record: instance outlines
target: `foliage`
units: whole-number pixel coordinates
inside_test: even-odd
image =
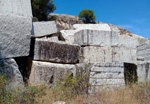
[[[52,16],[48,16],[48,20],[53,21],[54,21],[58,18],[57,17],[56,15]]]
[[[96,16],[95,16],[93,11],[91,10],[85,9],[81,11],[78,16],[79,16],[79,17],[84,19],[86,23],[90,23],[95,22]]]
[[[38,18],[40,22],[41,21],[46,21],[47,20],[47,16],[48,14],[53,12],[56,8],[57,7],[53,4],[53,0],[31,0],[32,4],[32,8],[33,16]]]

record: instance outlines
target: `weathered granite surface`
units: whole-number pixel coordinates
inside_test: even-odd
[[[105,31],[89,30],[82,30],[80,31],[75,33],[74,36],[74,43],[81,45],[88,46],[86,45],[90,45],[105,46],[114,46],[118,45],[119,39],[119,33],[111,31]]]
[[[18,57],[23,56],[27,56],[29,55],[30,45],[30,41],[32,26],[32,22],[30,18],[26,17],[17,16],[13,15],[0,15],[0,25],[1,23],[0,28],[0,59],[3,58]]]
[[[101,90],[104,89],[110,88],[108,89],[114,88],[118,88],[118,86],[122,87],[125,86],[124,73],[124,63],[118,62],[113,62],[111,63],[95,63],[91,69],[89,79],[90,86],[89,91],[91,93],[93,93],[99,90],[100,88]]]
[[[18,66],[14,59],[4,59],[0,60],[0,75],[4,75],[6,80],[6,89],[17,89],[18,87],[22,87],[20,88],[24,87],[24,84],[22,75],[19,70]]]
[[[70,75],[73,74],[73,77],[76,73],[75,74],[76,70],[75,65],[63,64],[59,64],[47,62],[34,61],[32,62],[31,73],[29,79],[30,84],[33,85],[41,83],[39,84],[45,84],[51,86],[56,85],[54,84],[59,84],[60,81],[60,84],[63,80],[63,76],[66,74],[70,73]]]
[[[83,63],[94,63],[109,62],[122,62],[135,63],[137,62],[136,58],[137,60],[136,53],[136,49],[129,48],[123,47],[113,47],[107,46],[103,47],[93,46],[85,46],[87,47],[82,47],[81,49],[80,62]]]
[[[68,44],[64,42],[53,42],[47,39],[36,39],[35,43],[34,56],[34,60],[48,61],[52,62],[61,63],[76,63],[78,62],[79,54],[80,47],[81,46]]]
[[[144,44],[137,47],[137,57],[138,61],[141,61],[150,62],[150,44]]]
[[[55,33],[57,33],[58,32],[55,21],[47,21],[45,22],[33,22],[33,29],[34,27],[33,32],[34,33],[33,37],[36,37],[49,35]]]
[[[32,15],[31,4],[31,0],[0,0],[0,14],[7,15],[13,15],[11,14],[18,16],[26,17],[30,17],[31,19]]]
[[[138,62],[137,69],[138,82],[140,83],[141,82],[145,83],[150,81],[150,63],[148,62]]]
[[[60,31],[62,36],[65,40],[65,42],[73,44],[74,42],[74,34],[79,30],[62,30]]]

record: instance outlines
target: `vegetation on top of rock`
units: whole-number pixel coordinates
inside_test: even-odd
[[[95,16],[93,11],[91,10],[85,9],[81,11],[78,16],[79,16],[79,17],[84,19],[85,23],[90,23],[95,22],[96,16]]]
[[[53,12],[56,8],[57,7],[53,4],[53,0],[31,0],[32,4],[32,8],[33,16],[38,18],[39,21],[47,21],[47,16],[48,14]]]

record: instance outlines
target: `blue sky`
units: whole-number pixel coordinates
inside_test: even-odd
[[[53,12],[55,13],[62,14],[66,14],[73,15],[77,16],[81,10],[85,9],[89,9],[93,10],[95,15],[96,15],[96,21],[102,22],[109,23],[123,27],[136,34],[148,38],[150,38],[150,0],[52,0],[55,2],[52,2],[56,5],[57,9]]]

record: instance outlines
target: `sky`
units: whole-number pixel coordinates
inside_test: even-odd
[[[150,0],[53,0],[53,2],[56,6],[56,11],[55,9],[54,13],[63,14],[65,14],[77,16],[81,10],[86,9],[88,9],[93,10],[96,17],[96,21],[100,22],[109,23],[115,25],[120,26],[130,31],[135,34],[140,35],[146,38],[150,38]]]

